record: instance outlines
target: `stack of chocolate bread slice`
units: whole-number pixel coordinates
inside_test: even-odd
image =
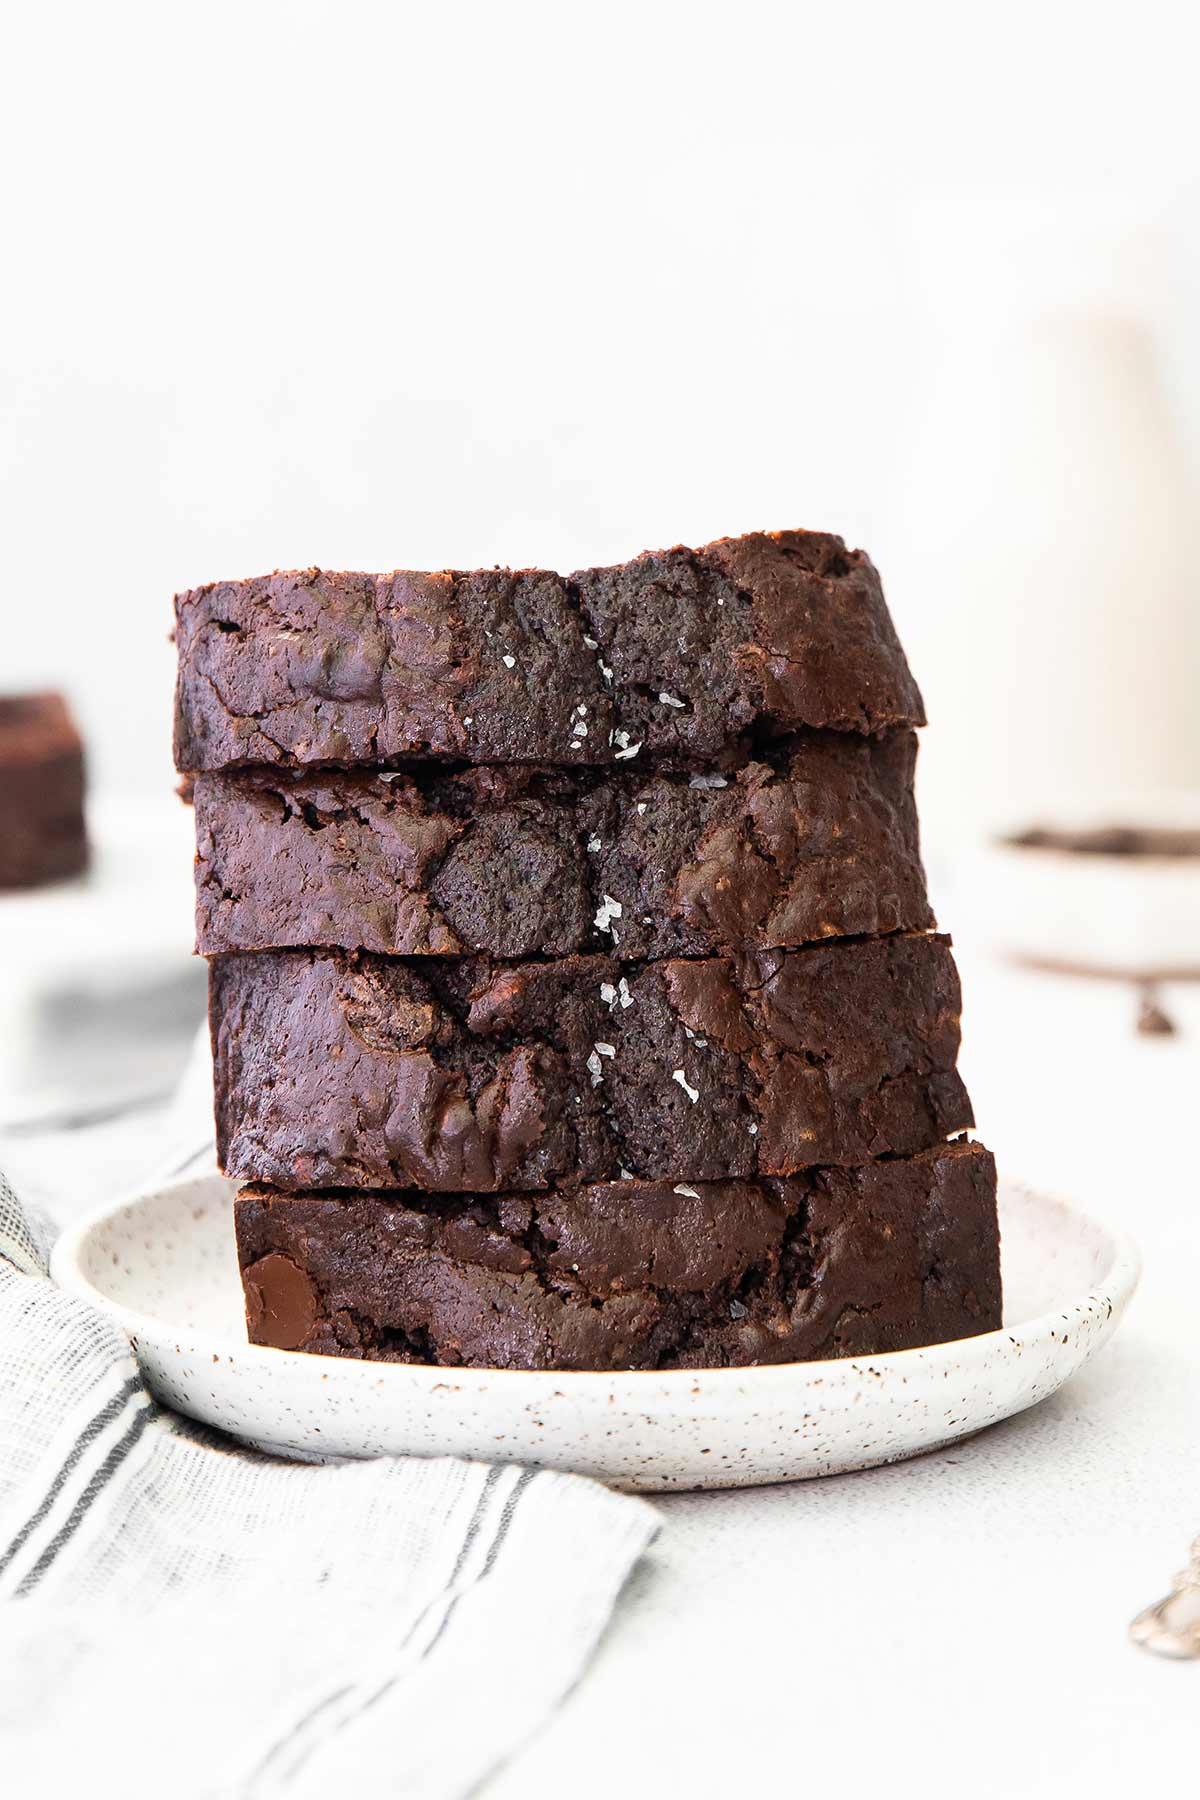
[[[959,1137],[973,1117],[956,1065],[961,997],[948,939],[934,932],[919,852],[912,778],[922,707],[868,558],[825,534],[791,531],[666,552],[564,578],[542,571],[338,576],[315,570],[200,588],[176,599],[180,667],[176,752],[195,799],[199,949],[209,957],[218,1154],[240,1187],[235,1222],[252,1340],[281,1347],[419,1362],[565,1369],[699,1367],[882,1352],[994,1329],[1000,1304],[994,1165],[986,1149]]]

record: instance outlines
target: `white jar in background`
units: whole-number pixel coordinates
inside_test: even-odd
[[[1162,382],[1135,236],[1097,227],[1073,242],[1067,202],[1060,213],[1002,218],[993,232],[976,216],[967,237],[926,228],[924,335],[927,351],[914,370],[910,413],[879,551],[886,588],[932,720],[923,743],[920,795],[925,838],[935,853],[1019,818],[1046,823],[1059,796],[1102,810],[1106,797],[1200,786],[1200,596],[1196,495]]]

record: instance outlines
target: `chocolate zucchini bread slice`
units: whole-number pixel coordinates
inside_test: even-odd
[[[284,1193],[247,1186],[236,1201],[237,1238],[251,1342],[291,1349],[408,1362],[528,1369],[700,1368],[876,1354],[988,1332],[1001,1324],[994,1162],[982,1145],[958,1141],[913,1156],[849,1168],[817,1168],[775,1181],[614,1183],[530,1194],[435,1196],[418,1193]]]
[[[791,946],[835,936],[873,935],[932,925],[920,856],[913,790],[916,734],[903,730],[874,738],[828,731],[784,739],[767,755],[716,771],[632,769],[605,772],[512,766],[447,773],[432,767],[399,773],[259,770],[195,776],[197,933],[200,953],[328,945],[403,956],[488,953],[508,958],[604,951],[624,960]]]
[[[600,956],[508,963],[481,957],[392,959],[322,950],[248,953],[212,959],[210,982],[219,1158],[227,1174],[288,1189],[408,1187],[463,1192],[546,1188],[567,1180],[750,1178],[917,1151],[972,1123],[969,1101],[956,1069],[961,993],[948,938],[912,934],[727,958],[625,964]]]
[[[87,865],[88,851],[84,813],[84,757],[80,736],[62,695],[50,692],[0,697],[0,888],[32,886],[78,874]]]
[[[710,759],[748,730],[770,736],[808,726],[870,732],[924,723],[923,707],[869,558],[829,534],[787,530],[647,554],[618,567],[586,570],[568,578],[540,570],[340,575],[312,569],[202,587],[176,596],[176,638],[179,656],[175,742],[177,767],[184,773],[252,765],[387,765],[401,758],[451,758],[473,763],[617,764],[661,754]]]

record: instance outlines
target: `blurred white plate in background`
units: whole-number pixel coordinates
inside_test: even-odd
[[[1200,976],[1200,856],[1127,854],[1016,845],[1006,839],[1032,827],[1074,832],[1120,827],[1200,832],[1200,794],[1181,792],[1115,794],[1100,804],[1048,804],[1037,816],[1014,821],[1011,830],[959,855],[953,870],[955,924],[1004,954],[1069,970],[1137,978]]]
[[[164,1092],[172,1086],[203,1006],[203,965],[193,958],[193,828],[191,810],[174,799],[143,801],[98,797],[87,808],[93,860],[85,875],[30,891],[0,892],[0,1128],[91,1115]]]
[[[875,1357],[712,1371],[561,1373],[416,1366],[285,1352],[247,1344],[231,1214],[234,1183],[209,1175],[102,1208],[62,1234],[52,1256],[53,1278],[113,1316],[129,1334],[151,1388],[173,1408],[273,1452],[295,1456],[453,1455],[573,1470],[627,1488],[654,1491],[751,1485],[835,1474],[910,1457],[969,1435],[1050,1395],[1094,1355],[1112,1333],[1138,1280],[1139,1259],[1134,1246],[1066,1205],[1005,1184],[1000,1192],[1006,1322],[1002,1330],[957,1342]]]

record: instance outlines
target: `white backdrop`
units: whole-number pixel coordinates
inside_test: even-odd
[[[1200,243],[1192,43],[1183,6],[799,4],[399,5],[356,0],[59,2],[4,10],[0,135],[5,173],[0,298],[0,486],[4,524],[2,685],[65,684],[84,716],[102,786],[166,790],[172,590],[204,580],[311,562],[365,568],[539,562],[569,568],[671,542],[794,523],[836,529],[876,554],[934,717],[925,772],[934,827],[1004,796],[1004,721],[1022,717],[1042,762],[1108,714],[1115,669],[1136,727],[1113,753],[1155,780],[1200,781],[1200,747],[1191,721],[1193,601],[1185,542],[1196,477],[1186,447],[1200,435]],[[1051,307],[1134,331],[1137,369],[1109,383],[1102,358],[1045,385],[1013,322]],[[1053,682],[1012,693],[1031,630],[1044,668],[1096,696],[1046,747]],[[1115,548],[1047,565],[1046,544],[1109,528],[1132,491],[1146,507]],[[1130,627],[1147,595],[1126,596],[1151,534],[1168,540],[1146,632]],[[1022,445],[1063,425],[1061,448],[1031,471]],[[1078,660],[1078,643],[1112,633],[1106,666]],[[1035,532],[1021,524],[1031,490],[1046,499]],[[1076,481],[1079,448],[1096,438],[1103,449]]]

